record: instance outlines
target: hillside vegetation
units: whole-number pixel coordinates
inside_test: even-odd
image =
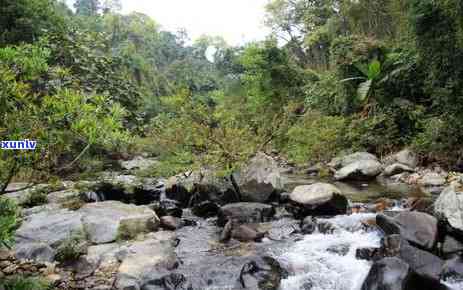
[[[463,3],[458,0],[293,0],[271,0],[267,6],[266,23],[273,31],[266,41],[247,44],[241,47],[230,46],[222,38],[205,36],[191,42],[184,31],[173,32],[163,31],[159,23],[144,14],[120,14],[120,1],[77,0],[73,10],[57,0],[6,0],[0,9],[0,49],[0,135],[2,140],[38,140],[38,150],[27,152],[0,150],[0,193],[13,180],[41,181],[99,171],[111,166],[111,160],[127,154],[148,153],[159,157],[162,163],[152,174],[168,176],[186,169],[205,165],[215,167],[226,173],[232,171],[258,151],[275,150],[296,164],[305,165],[327,160],[343,151],[363,150],[382,155],[405,146],[415,147],[424,164],[437,161],[450,167],[462,166],[463,50]],[[206,55],[213,51],[213,60]]]

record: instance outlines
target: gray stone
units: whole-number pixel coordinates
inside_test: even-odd
[[[361,161],[356,161],[345,166],[335,172],[334,178],[337,180],[345,180],[349,179],[356,180],[364,180],[373,179],[381,173],[382,167],[381,163],[376,160],[359,160]]]
[[[49,263],[53,262],[56,252],[56,251],[51,248],[48,244],[44,243],[38,243],[32,242],[30,243],[23,243],[18,245],[15,250],[15,257],[19,260],[33,260],[37,262],[43,262],[41,263],[49,262]]]
[[[398,163],[395,163],[390,165],[385,168],[383,173],[387,176],[391,176],[403,173],[404,172],[414,172],[414,169],[411,168],[406,165]]]
[[[75,200],[80,198],[80,194],[79,191],[72,189],[68,189],[66,190],[53,192],[48,194],[47,199],[49,204],[50,203],[65,203],[70,201]]]
[[[286,270],[282,268],[278,261],[270,257],[258,257],[253,259],[247,263],[242,267],[238,281],[238,285],[234,289],[264,290],[275,290],[279,289],[280,284],[281,280],[287,278],[288,274]]]
[[[453,237],[449,235],[447,235],[444,239],[444,241],[442,245],[442,253],[445,254],[451,254],[459,252],[463,252],[463,243],[459,241]]]
[[[61,209],[54,211],[46,211],[31,215],[26,217],[21,226],[16,232],[16,244],[19,245],[32,242],[44,243],[54,248],[58,247],[61,243],[75,233],[81,233],[83,230],[83,226],[81,221],[82,213],[70,211],[66,209]]]
[[[418,156],[416,153],[409,149],[404,149],[396,153],[385,158],[385,161],[386,165],[390,165],[394,163],[397,163],[402,164],[410,168],[414,169],[418,165],[419,159],[418,161]]]
[[[434,209],[436,213],[447,219],[451,226],[463,232],[463,189],[462,185],[458,182],[453,182],[451,185],[444,189],[436,201],[434,205]]]
[[[281,176],[281,170],[279,167],[277,162],[271,157],[263,153],[259,153],[254,157],[252,158],[244,168],[234,175],[235,179],[240,191],[242,200],[252,202],[267,202],[274,191],[283,191],[284,187],[284,180]]]
[[[309,215],[319,216],[324,215],[328,215],[345,214],[347,210],[348,202],[346,197],[342,195],[339,189],[333,185],[325,183],[314,183],[316,184],[309,185],[297,186],[290,195],[289,200],[290,198],[291,205],[287,207],[289,211],[293,213],[298,218],[302,218]]]
[[[140,206],[130,205],[115,201],[108,201],[99,203],[87,204],[78,211],[82,214],[83,224],[89,240],[93,243],[98,244],[114,242],[120,234],[125,235],[125,231],[130,231],[129,236],[134,236],[140,233],[148,232],[156,230],[159,226],[160,222],[154,211],[145,206]]]
[[[334,158],[329,164],[328,162],[328,166],[336,170],[340,169],[352,163],[360,161],[378,161],[377,157],[372,154],[365,152],[357,152],[352,154],[341,157]]]
[[[154,238],[128,245],[125,249],[120,250],[125,252],[120,257],[122,262],[118,270],[116,282],[116,289],[140,289],[142,285],[151,280],[158,278],[161,273],[167,274],[167,271],[173,269],[177,261],[172,236],[159,236],[159,238]]]
[[[414,212],[404,211],[392,218],[382,215],[378,215],[376,219],[377,224],[387,235],[395,234],[399,234],[408,241],[422,248],[433,249],[437,241],[438,227],[438,223],[436,218],[428,214],[420,212]]]
[[[378,261],[374,263],[367,277],[362,286],[361,290],[406,290],[406,282],[410,274],[410,269],[409,265],[400,259],[395,257],[389,257]]]
[[[236,219],[239,223],[256,223],[268,221],[274,216],[275,210],[273,206],[265,204],[260,203],[244,202],[234,203],[226,205],[221,207],[218,214],[218,220],[217,222],[219,226],[224,226],[228,220],[232,219]]]

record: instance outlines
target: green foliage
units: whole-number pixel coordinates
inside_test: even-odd
[[[29,208],[42,205],[47,203],[48,190],[45,188],[40,188],[32,190],[31,191],[27,193],[27,195],[21,205],[25,207]]]
[[[2,281],[0,281],[0,288],[7,290],[48,290],[53,289],[51,285],[46,281],[44,279],[31,277],[27,278],[22,276],[16,276],[12,277],[6,278]]]
[[[297,122],[288,130],[287,135],[288,143],[284,151],[291,160],[299,164],[306,164],[310,162],[326,161],[334,157],[343,149],[342,138],[346,125],[346,120],[342,117],[335,117],[325,116],[315,111],[309,111]]]
[[[22,42],[31,42],[35,41],[41,36],[50,31],[58,31],[64,29],[65,24],[66,8],[61,4],[54,0],[2,0],[0,7],[0,36],[0,47],[10,44],[18,44]]]
[[[19,210],[14,202],[9,199],[0,196],[0,246],[9,246],[13,239],[13,235],[15,230],[19,224]]]
[[[363,151],[372,152],[380,155],[381,156],[396,149],[400,143],[400,139],[398,138],[400,135],[400,130],[394,120],[389,114],[382,113],[378,113],[368,118],[363,118],[355,115],[346,130],[346,144],[355,151]]]
[[[56,253],[55,259],[61,263],[72,262],[77,261],[81,256],[86,254],[88,245],[85,239],[84,233],[74,233],[59,246]]]

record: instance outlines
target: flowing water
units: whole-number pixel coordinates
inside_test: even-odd
[[[382,236],[380,232],[372,230],[366,230],[361,221],[375,218],[375,214],[365,214],[340,215],[327,219],[335,228],[333,232],[326,234],[316,232],[309,235],[293,234],[294,229],[298,228],[299,221],[293,219],[289,216],[284,216],[272,222],[260,224],[261,229],[269,232],[270,239],[266,239],[261,243],[233,243],[225,245],[218,242],[220,233],[213,219],[204,220],[189,216],[197,221],[198,226],[181,228],[178,232],[178,236],[181,242],[177,248],[177,254],[182,261],[177,271],[183,274],[192,282],[194,289],[224,290],[229,289],[237,289],[236,284],[242,266],[253,257],[266,255],[276,258],[284,268],[288,270],[289,276],[281,282],[280,290],[359,290],[371,267],[371,262],[356,259],[355,255],[358,248],[367,247],[378,247]],[[401,191],[375,184],[337,184],[354,201],[370,201],[380,197],[400,197],[409,196],[412,189]],[[448,283],[452,290],[463,289],[463,284]],[[295,184],[310,184],[314,181],[293,179]]]

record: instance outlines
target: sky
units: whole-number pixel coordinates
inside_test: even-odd
[[[128,13],[134,11],[141,12],[149,15],[166,30],[172,31],[176,31],[181,28],[185,28],[192,39],[193,40],[204,34],[215,36],[222,36],[230,45],[237,45],[256,40],[263,40],[270,31],[263,26],[264,14],[264,7],[268,0],[122,0],[123,8],[123,13]]]

